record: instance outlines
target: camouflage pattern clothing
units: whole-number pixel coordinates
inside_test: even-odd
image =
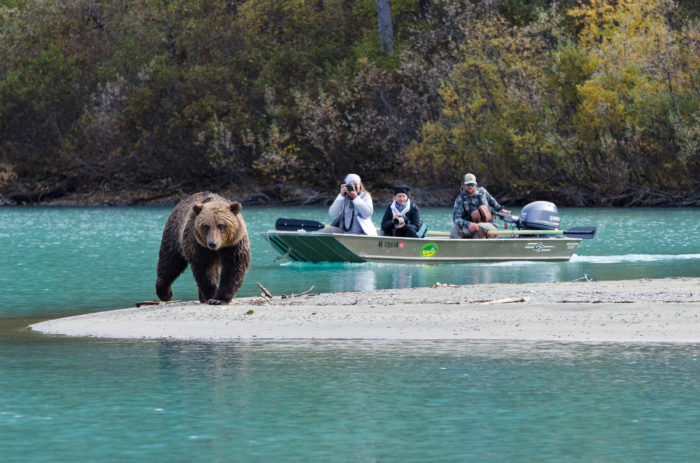
[[[492,211],[499,211],[504,208],[490,195],[486,189],[482,187],[477,187],[473,196],[468,196],[463,190],[456,199],[453,208],[453,222],[460,228],[467,228],[472,221],[471,212],[477,209],[481,205],[488,205]],[[490,223],[495,224],[495,216]]]

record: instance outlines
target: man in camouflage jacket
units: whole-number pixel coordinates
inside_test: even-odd
[[[477,187],[476,177],[472,173],[467,173],[462,180],[460,195],[456,198],[453,209],[453,224],[450,234],[451,238],[488,238],[488,231],[496,231],[495,218],[488,222],[474,222],[472,218],[472,212],[476,210],[481,205],[487,205],[491,211],[498,211],[510,215],[510,211],[503,208],[489,193],[484,187]]]

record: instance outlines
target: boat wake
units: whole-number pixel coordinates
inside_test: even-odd
[[[700,254],[681,254],[677,255],[657,254],[634,254],[603,256],[594,256],[578,255],[574,254],[569,262],[582,263],[610,263],[633,262],[673,261],[684,260],[700,259]]]

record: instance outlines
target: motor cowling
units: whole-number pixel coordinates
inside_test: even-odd
[[[551,202],[543,201],[536,201],[525,205],[521,211],[519,219],[522,228],[538,230],[554,230],[559,228],[560,224],[560,217],[557,206]]]

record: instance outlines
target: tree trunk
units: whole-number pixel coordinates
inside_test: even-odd
[[[378,22],[379,34],[384,52],[388,55],[393,55],[393,34],[391,18],[391,13],[390,0],[376,0],[377,8]]]

